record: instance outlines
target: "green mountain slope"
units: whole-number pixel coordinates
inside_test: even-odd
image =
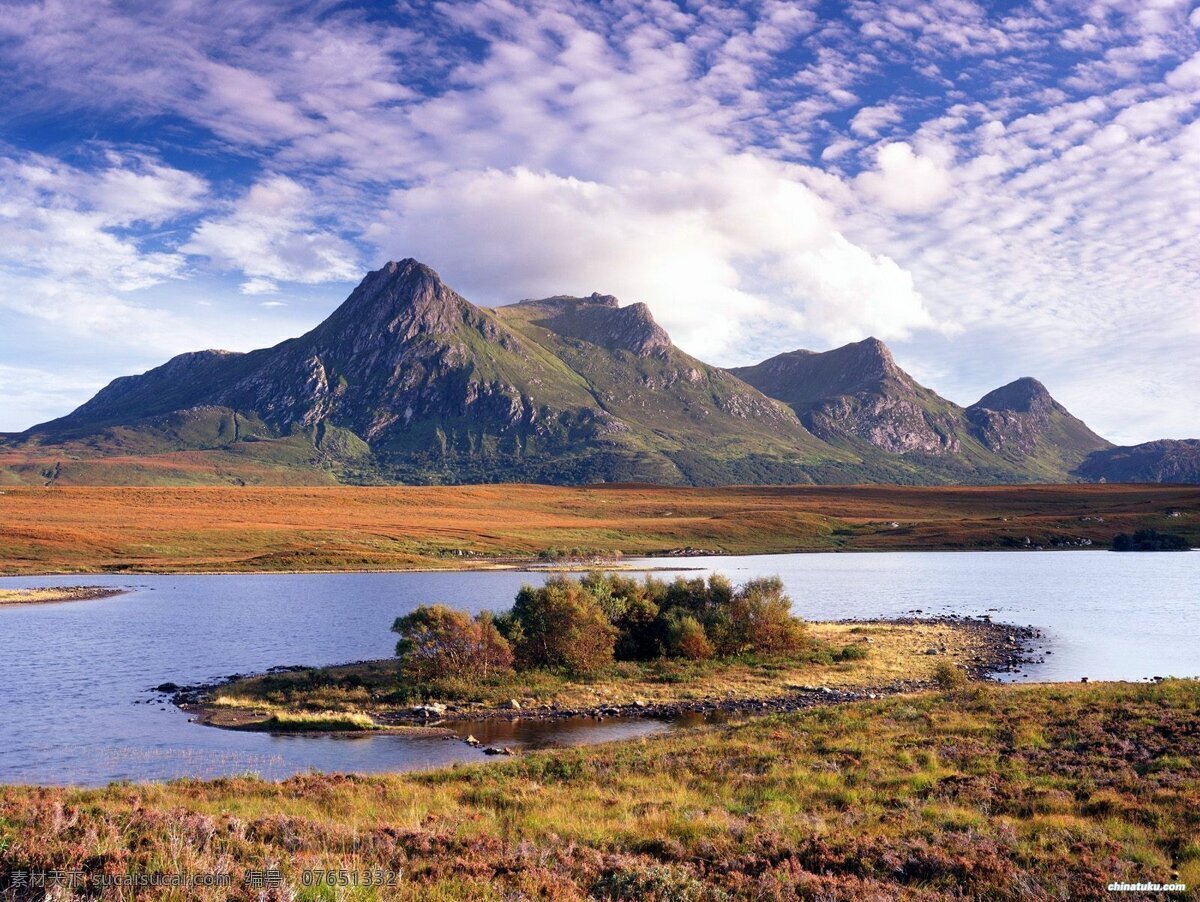
[[[614,299],[552,300],[490,310],[474,306],[445,285],[431,268],[407,259],[371,273],[329,318],[305,335],[247,355],[210,351],[182,355],[143,375],[118,379],[69,416],[33,428],[0,449],[12,472],[58,480],[68,471],[83,480],[90,468],[113,480],[115,458],[130,459],[134,481],[144,480],[148,457],[168,455],[161,471],[178,480],[181,466],[196,464],[207,482],[215,468],[235,480],[238,462],[260,470],[319,471],[327,478],[355,481],[451,482],[511,480],[568,483],[620,480],[683,484],[808,481],[805,466],[824,461],[853,463],[854,455],[828,446],[808,434],[790,411],[723,371],[703,364],[675,349],[643,304],[621,308]]]

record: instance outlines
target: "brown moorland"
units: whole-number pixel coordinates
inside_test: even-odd
[[[900,696],[685,731],[652,739],[534,753],[494,765],[464,766],[425,774],[384,776],[306,774],[278,783],[245,777],[102,788],[0,787],[0,895],[34,899],[13,887],[17,874],[76,870],[89,889],[106,875],[228,873],[230,887],[147,887],[136,898],[181,900],[590,898],[663,900],[772,899],[1103,899],[1110,881],[1200,884],[1200,733],[1196,732],[1200,683],[1170,680],[1158,685],[1115,684],[1014,686],[976,684],[954,691]],[[340,873],[385,874],[384,887],[339,888]],[[265,869],[278,871],[278,889],[261,889]],[[258,871],[258,888],[244,875]]]
[[[742,554],[805,551],[1107,547],[1115,534],[1145,528],[1180,534],[1200,544],[1200,485],[1090,485],[971,487],[821,486],[678,488],[615,485],[568,487],[497,484],[455,487],[20,487],[0,492],[0,571],[8,573],[83,572],[365,570],[511,566],[547,553],[581,556],[663,554],[685,550]]]

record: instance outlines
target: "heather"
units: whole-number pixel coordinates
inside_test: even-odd
[[[634,742],[529,754],[514,760],[406,776],[303,775],[277,784],[248,777],[86,790],[39,787],[0,788],[0,887],[8,887],[14,868],[81,868],[90,873],[228,870],[235,875],[232,898],[260,898],[237,880],[244,869],[278,867],[285,881],[276,898],[471,898],[776,899],[1103,898],[1109,881],[1200,882],[1200,685],[1185,680],[1152,685],[1110,684],[1022,686],[978,685],[748,720]],[[300,885],[304,868],[398,869],[404,876],[394,892],[338,895]],[[145,891],[138,898],[229,898],[229,890]]]

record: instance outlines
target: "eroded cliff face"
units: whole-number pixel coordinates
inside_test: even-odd
[[[1056,402],[1042,384],[1034,379],[1026,377],[990,392],[965,411],[975,436],[992,451],[1008,451],[1024,454],[1033,453],[1037,443],[1055,416],[1070,416],[1068,412]]]
[[[848,436],[860,438],[885,451],[896,454],[916,452],[932,455],[957,452],[961,446],[952,417],[932,414],[917,401],[900,397],[889,397],[885,395],[867,395],[862,397],[846,396],[820,402],[800,417],[802,421],[815,435],[829,441]]]

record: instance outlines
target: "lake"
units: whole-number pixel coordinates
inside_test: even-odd
[[[463,743],[439,738],[290,736],[235,732],[199,726],[149,689],[161,683],[193,684],[289,664],[321,665],[388,656],[396,638],[388,631],[394,618],[422,603],[442,602],[470,611],[507,608],[520,585],[545,579],[543,573],[491,572],[470,573],[312,574],[0,577],[0,588],[79,584],[129,587],[129,594],[91,601],[0,608],[0,782],[75,784],[255,773],[272,779],[307,770],[370,772],[419,769],[485,759]],[[813,620],[947,614],[991,615],[996,621],[1037,626],[1045,632],[1051,656],[1006,680],[1139,680],[1157,676],[1200,676],[1200,554],[1119,554],[1095,551],[987,553],[905,552],[650,559],[630,564],[694,574],[720,570],[736,581],[778,573],[794,600],[796,613]],[[651,735],[674,725],[651,720],[549,723],[525,721],[500,728],[506,744],[525,748]]]

